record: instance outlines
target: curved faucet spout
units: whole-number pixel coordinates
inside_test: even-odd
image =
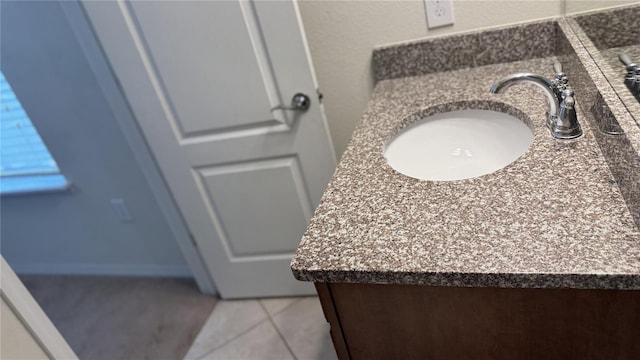
[[[557,63],[553,65],[557,73],[555,82],[540,75],[533,73],[519,73],[513,74],[502,79],[493,85],[489,92],[494,94],[503,92],[511,86],[520,82],[529,82],[534,84],[542,89],[547,97],[549,104],[549,110],[547,114],[547,126],[551,132],[553,137],[559,139],[573,139],[582,135],[582,131],[578,122],[575,107],[574,91],[567,84],[566,75],[561,72],[562,68],[561,64]]]
[[[531,82],[544,90],[549,102],[549,115],[557,118],[559,117],[560,101],[556,95],[554,88],[550,80],[540,75],[533,73],[517,73],[508,76],[495,83],[490,90],[490,92],[500,94],[513,85],[520,82]]]

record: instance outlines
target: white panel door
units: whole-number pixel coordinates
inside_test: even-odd
[[[335,161],[309,58],[296,4],[291,1],[235,1],[86,1],[84,5],[98,37],[199,249],[222,297],[231,298],[312,294],[311,285],[295,281],[289,269],[290,259],[335,167]],[[278,109],[278,105],[289,105],[295,93],[308,94],[312,104],[307,111]]]

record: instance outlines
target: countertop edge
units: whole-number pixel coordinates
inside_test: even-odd
[[[435,273],[421,272],[419,277],[405,272],[400,273],[388,272],[380,277],[380,272],[376,272],[376,279],[385,279],[381,281],[371,281],[372,277],[370,272],[356,271],[347,272],[341,271],[329,271],[323,270],[317,271],[303,270],[292,268],[295,279],[302,281],[326,283],[362,283],[408,285],[455,287],[480,287],[558,289],[589,289],[612,290],[640,290],[640,277],[634,274],[554,274],[532,273],[527,274],[507,273]]]

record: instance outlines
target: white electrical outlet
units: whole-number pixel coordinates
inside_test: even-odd
[[[453,15],[452,4],[452,0],[425,0],[425,6],[427,18],[428,28],[435,28],[454,24]]]
[[[121,221],[126,222],[131,222],[133,221],[133,217],[130,212],[123,199],[119,198],[112,198],[111,201],[112,206],[116,213],[116,214]]]

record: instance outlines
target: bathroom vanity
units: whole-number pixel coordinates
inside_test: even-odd
[[[640,128],[612,92],[607,81],[591,75],[599,70],[566,21],[559,19],[413,42],[375,49],[374,68],[377,83],[367,108],[290,264],[296,279],[314,282],[340,359],[634,359],[640,355],[640,189],[632,182],[640,178]],[[429,115],[464,109],[484,109],[506,113],[525,123],[533,132],[533,143],[521,157],[500,170],[478,177],[452,181],[423,181],[404,175],[390,167],[383,154],[386,144],[404,128]],[[574,140],[554,140],[545,123],[545,112],[550,109],[546,96],[534,86],[515,86],[503,94],[489,94],[492,84],[512,73],[531,72],[552,78],[554,61],[561,61],[577,96],[577,115],[584,135]],[[618,128],[620,135],[605,134],[605,128]]]

